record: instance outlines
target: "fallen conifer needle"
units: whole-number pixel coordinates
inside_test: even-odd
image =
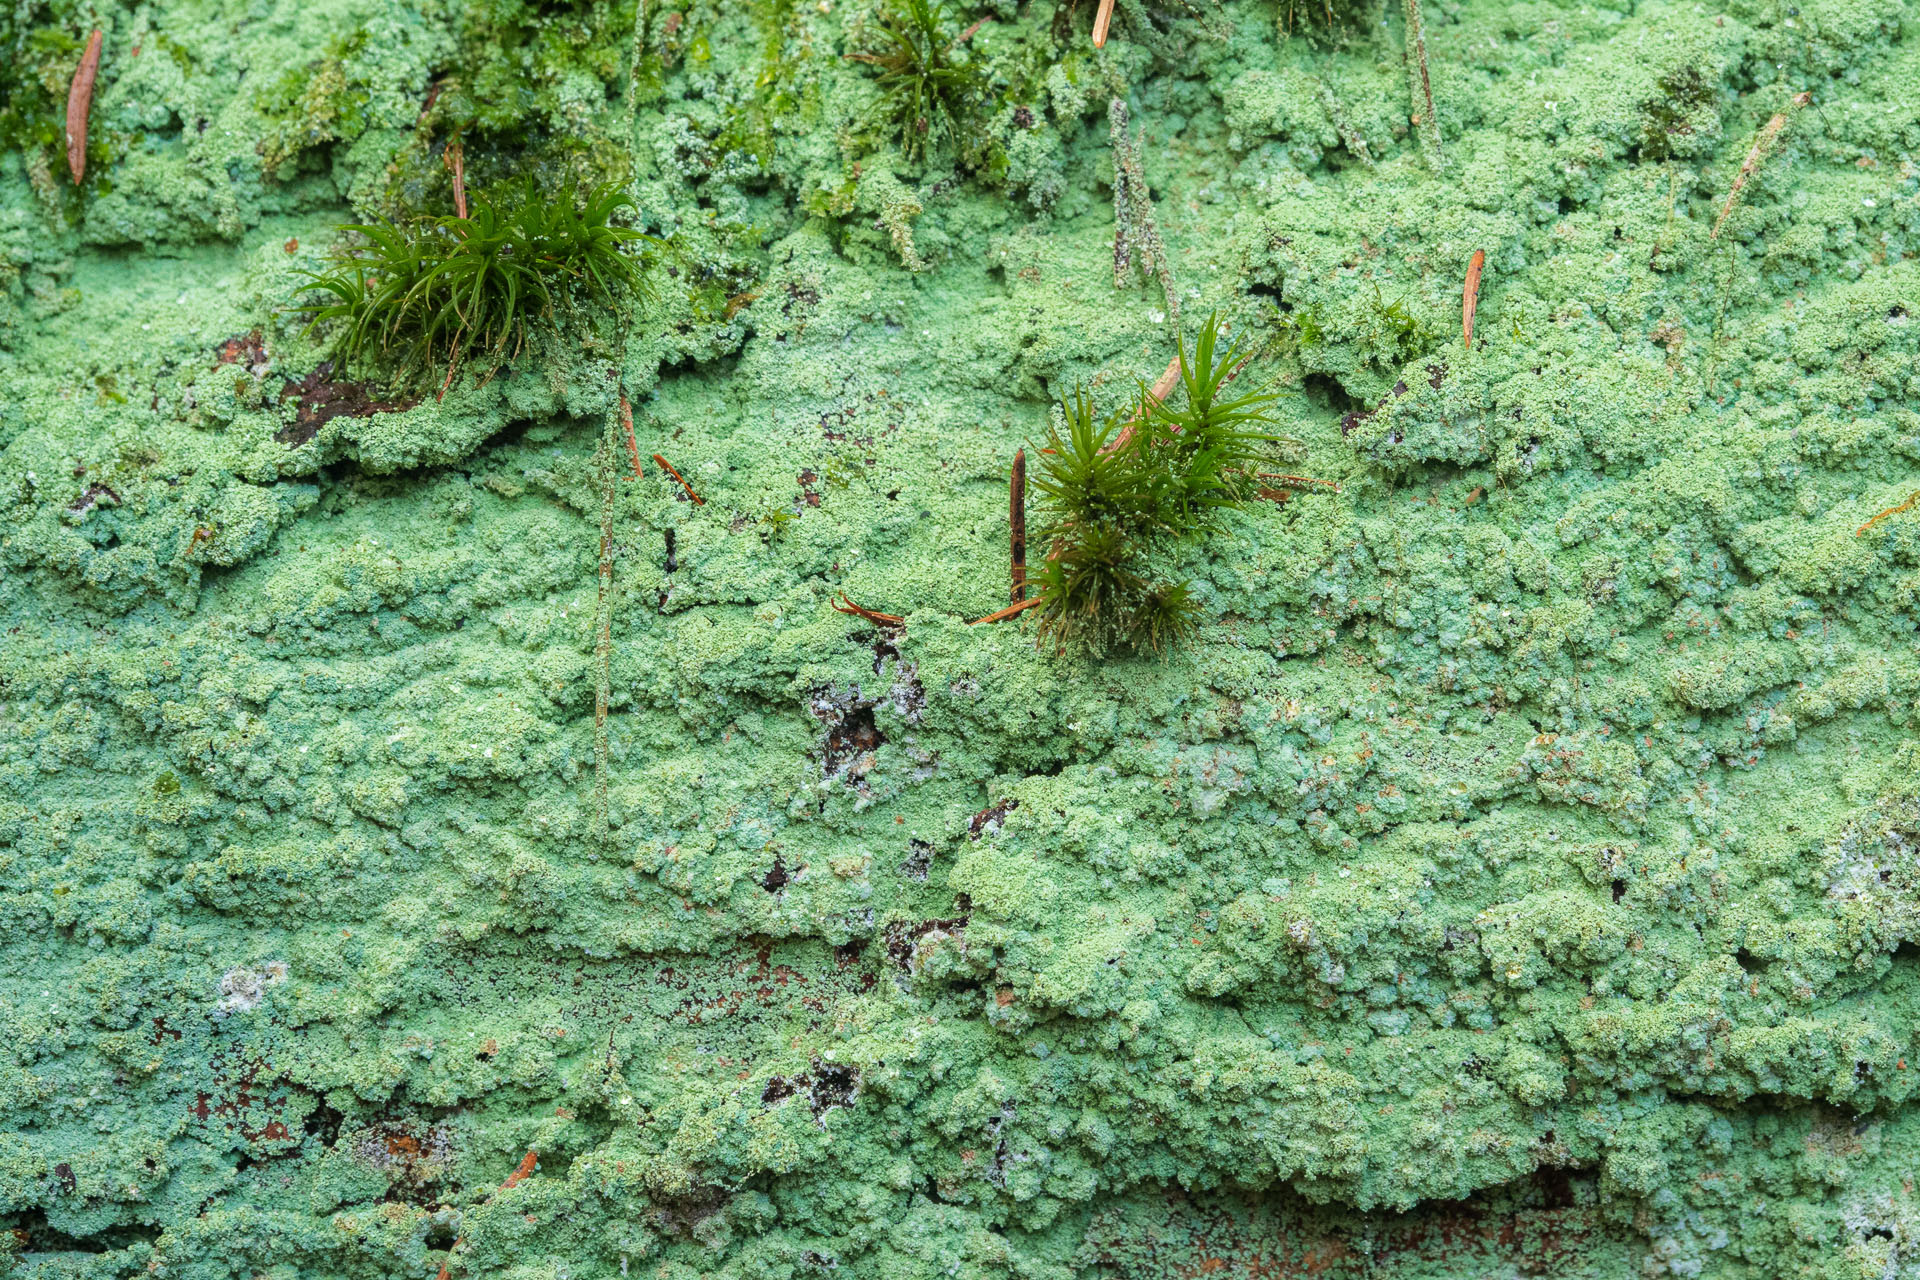
[[[1710,233],[1710,240],[1716,240],[1736,204],[1745,185],[1758,170],[1770,146],[1788,122],[1788,113],[1784,111],[1775,114],[1759,132],[1751,149],[1734,180],[1722,209]],[[1790,107],[1795,109],[1807,105],[1811,99],[1811,91],[1798,94],[1790,102]]]
[[[1883,520],[1892,516],[1909,510],[1915,506],[1916,502],[1920,502],[1920,491],[1916,491],[1900,503],[1881,511],[1856,530],[1856,537],[1861,536]]]
[[[1463,291],[1463,338],[1466,348],[1470,351],[1478,293],[1485,257],[1484,251],[1476,249],[1470,258]]]
[[[656,453],[650,456],[656,463],[676,481],[680,484],[695,505],[704,505],[704,501],[692,488],[679,472],[660,455]]]
[[[1181,359],[1177,354],[1148,391],[1151,403],[1160,404],[1172,393],[1180,378]],[[1126,424],[1118,435],[1102,452],[1112,452],[1125,446],[1132,437],[1135,425],[1140,418],[1137,412]],[[1222,324],[1219,331],[1224,334],[1227,330],[1227,326]]]
[[[469,215],[464,176],[464,158],[462,145],[457,138],[447,145],[443,154],[443,161],[451,174],[453,196],[457,218],[466,219]]]
[[[1017,602],[993,613],[972,621],[967,625],[974,626],[997,622],[1014,616],[1027,609],[1042,603],[1042,597],[1035,596]]]
[[[449,366],[443,383],[436,398],[436,402],[443,402],[445,396],[450,388],[458,367],[459,353],[457,347],[449,361]]]
[[[529,1150],[516,1168],[500,1186],[497,1191],[510,1190],[534,1172],[538,1158],[537,1151]],[[449,1250],[448,1257],[439,1270],[436,1280],[449,1280],[452,1258],[463,1242],[463,1238],[456,1238]]]
[[[70,86],[66,118],[67,157],[74,182],[78,184],[84,176],[90,107],[97,77],[104,32],[96,28],[91,34]]]
[[[1092,43],[1096,49],[1102,48],[1107,41],[1114,7],[1115,0],[1100,0],[1095,16],[1092,35]]]
[[[623,390],[619,396],[619,408],[632,468],[633,478],[638,479],[643,477],[643,471],[634,430],[631,405]]]
[[[1294,483],[1324,487],[1336,492],[1341,491],[1341,485],[1337,482],[1298,475],[1282,473],[1256,473],[1259,479],[1276,480]]]
[[[852,602],[843,592],[837,600],[832,602],[832,607],[837,611],[862,618],[880,625],[891,627],[904,627],[904,617],[883,613],[868,609]]]

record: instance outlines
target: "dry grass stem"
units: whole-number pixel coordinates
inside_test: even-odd
[[[1788,123],[1789,113],[1784,111],[1775,114],[1759,132],[1754,143],[1733,182],[1725,202],[1710,234],[1710,241],[1717,239],[1724,225],[1737,203],[1746,184],[1758,171],[1772,145]],[[1806,106],[1811,100],[1811,91],[1799,94],[1791,100],[1790,107],[1796,109]]]

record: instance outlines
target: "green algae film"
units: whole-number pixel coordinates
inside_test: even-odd
[[[855,3],[656,8],[475,6],[365,2],[10,10],[0,317],[0,1254],[20,1276],[1219,1276],[1895,1277],[1920,1274],[1919,1113],[1918,517],[1874,518],[1920,489],[1919,63],[1909,6],[1884,0],[1698,5],[1429,4],[1422,15],[1447,172],[1433,175],[1411,121],[1397,13],[1121,4],[1105,55],[1087,49],[1088,9],[988,4],[944,17],[985,79],[967,156],[901,157],[869,62],[878,14]],[[1060,659],[1017,623],[965,626],[1006,603],[1006,465],[1077,382],[1110,408],[1169,359],[1168,295],[1136,272],[1116,291],[1109,99],[1123,94],[1184,317],[1219,308],[1260,343],[1299,473],[1338,483],[1255,504],[1182,561],[1206,623],[1165,661]],[[343,220],[451,206],[442,148],[460,135],[474,186],[591,167],[624,179],[674,250],[624,346],[589,324],[435,400],[339,380],[284,308]],[[106,32],[82,192],[33,127],[93,24]],[[611,519],[604,840],[595,833],[601,518]],[[659,452],[705,500],[698,508],[651,463],[601,497],[623,387],[642,455]],[[1718,234],[1714,225],[1768,121],[1792,110]],[[1458,336],[1462,273],[1486,252],[1473,349]],[[837,595],[907,619],[897,634],[832,610]]]

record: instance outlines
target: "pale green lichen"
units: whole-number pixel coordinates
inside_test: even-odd
[[[0,203],[7,289],[0,392],[0,1251],[27,1276],[974,1276],[1911,1276],[1919,1258],[1915,722],[1920,525],[1910,511],[1861,527],[1920,488],[1920,111],[1911,7],[1893,0],[1426,8],[1447,179],[1431,174],[1409,122],[1397,27],[1348,24],[1276,41],[1274,5],[1126,7],[1104,54],[1086,48],[1086,10],[984,6],[967,47],[996,98],[981,118],[1006,167],[911,163],[872,139],[873,70],[843,57],[861,5],[478,8],[369,3],[8,9],[28,30],[107,31],[94,124],[126,147],[52,219],[17,152]],[[1115,85],[1189,317],[1219,308],[1283,381],[1279,429],[1304,443],[1300,482],[1171,562],[1205,619],[1191,646],[1163,662],[1058,659],[1018,623],[965,625],[1006,603],[1006,464],[1075,383],[1112,410],[1168,359],[1167,303],[1112,279]],[[341,220],[373,212],[448,212],[442,149],[458,124],[477,184],[535,173],[624,180],[673,253],[627,340],[581,334],[416,405],[337,381],[283,308]],[[1717,239],[1710,230],[1759,130],[1810,89]],[[602,519],[609,537],[603,840],[595,726]],[[269,92],[333,52],[364,122],[329,97]],[[457,71],[500,96],[421,115],[436,78]],[[1487,263],[1471,351],[1456,330],[1466,261]],[[831,609],[838,593],[907,622],[881,629]],[[883,213],[912,204],[912,272]],[[617,413],[623,388],[635,407],[636,480]],[[260,150],[332,132],[274,166]]]

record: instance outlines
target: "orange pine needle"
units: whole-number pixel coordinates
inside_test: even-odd
[[[1092,42],[1096,49],[1103,48],[1108,38],[1115,0],[1100,0],[1093,25]]]
[[[103,32],[96,28],[91,34],[70,86],[66,118],[67,155],[73,180],[77,184],[84,178],[89,115],[101,55]]]
[[[516,1168],[503,1183],[499,1189],[503,1191],[513,1188],[533,1173],[537,1164],[538,1155],[536,1150],[529,1150]]]
[[[643,470],[637,446],[630,403],[623,389],[619,395],[619,405],[624,432],[633,471],[633,478],[638,479],[643,477]]]
[[[1855,537],[1861,536],[1883,520],[1892,516],[1912,509],[1920,499],[1920,491],[1916,491],[1901,503],[1881,511],[1856,530]]]
[[[894,627],[904,626],[904,617],[883,613],[868,609],[853,602],[842,592],[838,600],[831,602],[836,611],[859,617],[883,626]]]
[[[1485,257],[1484,251],[1476,249],[1472,255],[1467,270],[1463,292],[1463,337],[1466,348],[1470,350],[1477,299]]]
[[[538,1157],[537,1151],[529,1150],[516,1168],[500,1186],[497,1191],[505,1191],[514,1187],[534,1172]],[[451,1263],[453,1254],[463,1244],[463,1238],[456,1238],[449,1250],[448,1257],[437,1274],[436,1280],[449,1280]]]
[[[1150,389],[1148,394],[1154,403],[1163,402],[1177,384],[1180,376],[1180,357],[1176,355]],[[1102,452],[1111,452],[1124,447],[1132,437],[1138,418],[1137,413],[1123,428],[1119,434]],[[1221,327],[1222,334],[1226,331],[1224,323]]]
[[[1004,620],[1042,603],[1042,597],[1034,596],[1017,602],[986,616],[972,621],[968,625],[975,626]]]
[[[656,453],[651,456],[654,461],[676,481],[680,484],[691,500],[696,506],[704,505],[704,501],[692,488],[679,472],[660,455]]]

